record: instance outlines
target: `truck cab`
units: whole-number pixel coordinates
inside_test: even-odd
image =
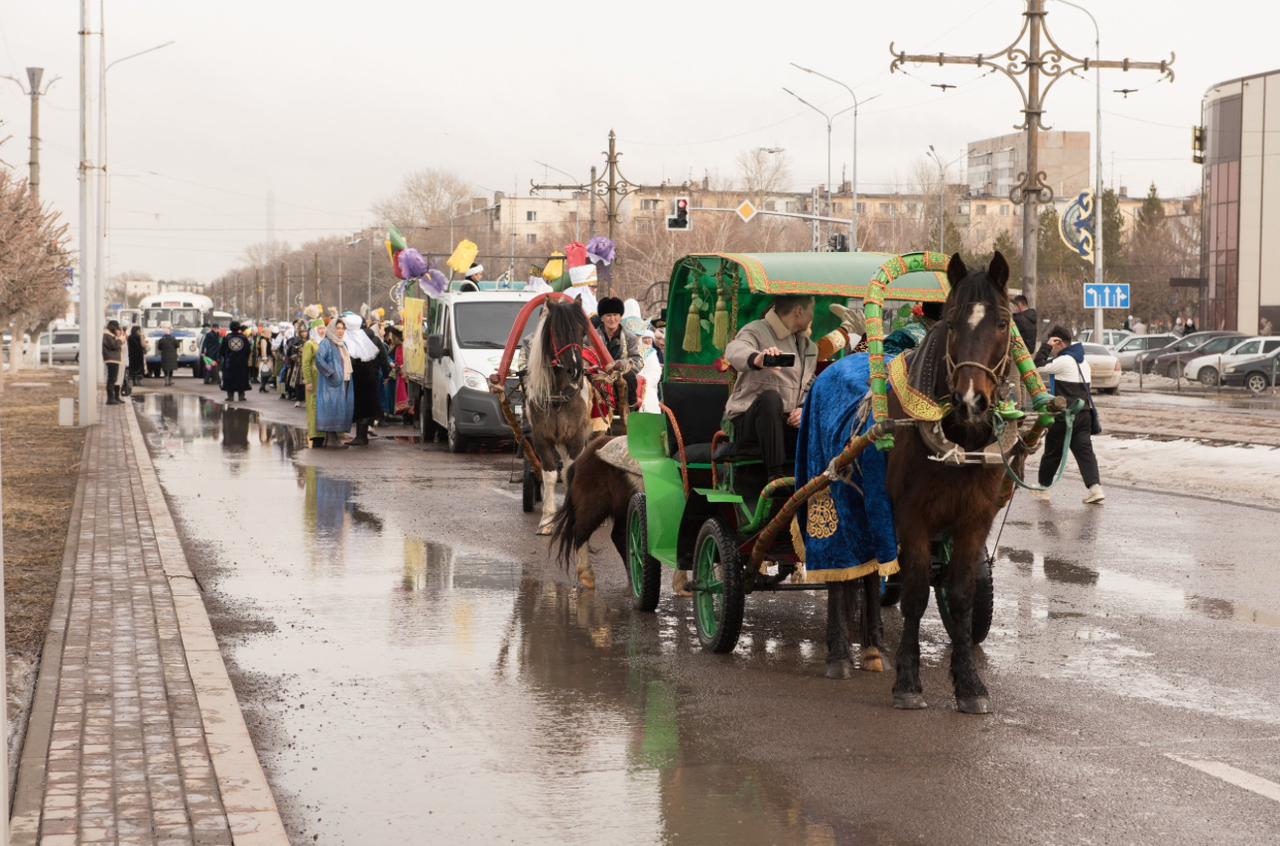
[[[415,332],[406,331],[406,375],[420,390],[419,408],[424,434],[430,432],[433,424],[446,432],[450,452],[461,452],[474,439],[501,439],[511,437],[510,429],[502,414],[496,397],[488,389],[488,377],[497,370],[511,329],[520,310],[536,295],[531,292],[502,290],[498,291],[449,291],[427,302],[424,314],[423,340],[426,355],[416,357],[423,363],[419,373],[410,362],[414,358]],[[529,321],[525,334],[532,334],[537,319]]]

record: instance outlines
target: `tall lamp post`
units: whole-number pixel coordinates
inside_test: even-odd
[[[827,132],[827,177],[826,181],[827,197],[827,210],[830,215],[832,199],[831,182],[832,163],[831,154],[832,128],[833,120],[840,115],[855,109],[857,105],[848,107],[834,113],[829,114],[806,100],[788,88],[782,87],[784,91],[822,116],[826,122]],[[830,224],[828,224],[828,240],[830,240]]]
[[[110,188],[107,159],[108,145],[107,73],[115,66],[121,63],[172,45],[176,42],[171,40],[105,63],[105,26],[103,22],[101,35],[102,43],[100,50],[98,152],[98,204],[97,241],[99,246],[95,259],[95,293],[100,297],[96,305],[100,313],[104,307],[102,297],[105,293],[106,279],[105,261],[108,250],[109,224],[108,225]],[[102,14],[102,0],[100,0],[100,21]]]
[[[859,100],[852,87],[842,81],[810,68],[791,62],[792,66],[807,73],[820,77],[843,87],[849,94],[854,101],[853,112],[853,142],[851,175],[850,251],[858,251],[858,242],[857,233],[859,220],[857,179],[858,165],[858,110],[862,105],[882,95],[878,94]]]
[[[1100,44],[1100,31],[1095,17],[1087,8],[1069,0],[1057,0],[1083,12],[1089,17],[1095,30],[1095,134],[1094,242],[1093,246],[1094,282],[1100,286],[1104,280],[1103,234],[1104,230],[1103,220],[1102,147],[1101,142],[1102,134]],[[1103,336],[1103,309],[1096,308],[1094,314],[1094,338],[1100,342]]]
[[[928,153],[938,165],[940,174],[939,195],[939,253],[945,253],[945,200],[946,178],[946,168],[963,158],[963,154],[944,165],[934,147],[931,143],[928,148]]]

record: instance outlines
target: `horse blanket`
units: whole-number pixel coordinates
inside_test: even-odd
[[[897,571],[897,540],[892,507],[886,487],[888,454],[868,447],[848,469],[849,476],[835,482],[809,500],[797,515],[805,547],[806,582],[836,582],[858,579],[876,572],[887,576]],[[862,353],[843,357],[825,369],[812,386],[805,405],[798,440],[795,472],[797,489],[825,472],[830,462],[845,449],[853,435],[864,433],[871,428],[869,355]],[[894,357],[886,353],[886,363]]]

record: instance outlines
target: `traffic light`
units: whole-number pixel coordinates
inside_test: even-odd
[[[848,237],[841,233],[833,233],[828,241],[829,251],[836,252],[849,252]]]
[[[675,199],[674,215],[667,218],[666,227],[669,230],[683,230],[688,231],[691,227],[691,222],[689,218],[689,198],[682,196]]]
[[[1192,142],[1192,162],[1198,164],[1203,164],[1205,159],[1205,128],[1198,126],[1193,127]]]

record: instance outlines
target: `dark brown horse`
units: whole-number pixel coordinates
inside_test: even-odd
[[[547,299],[544,311],[530,341],[524,380],[524,413],[529,425],[532,446],[542,466],[543,476],[543,512],[537,534],[550,534],[555,511],[555,485],[560,467],[567,471],[584,447],[590,435],[591,384],[587,375],[582,346],[588,330],[587,319],[578,302]]]
[[[639,476],[606,461],[600,455],[601,448],[613,441],[615,436],[600,435],[590,441],[566,474],[566,493],[564,502],[553,519],[551,545],[565,566],[575,561],[579,581],[594,583],[594,572],[590,562],[589,542],[594,532],[608,520],[612,520],[611,539],[622,561],[627,562],[626,535],[627,511],[632,496],[643,487]]]
[[[990,713],[989,693],[978,673],[973,653],[972,620],[976,580],[989,531],[1002,503],[1003,467],[978,464],[950,465],[939,462],[916,428],[899,431],[895,447],[889,454],[887,484],[894,510],[902,575],[901,608],[904,626],[897,654],[893,704],[900,709],[926,708],[919,672],[919,625],[929,599],[934,541],[949,536],[952,554],[942,582],[954,624],[951,657],[951,672],[958,711],[966,713]],[[980,451],[995,439],[991,411],[997,400],[997,391],[1012,366],[1010,350],[1010,311],[1007,289],[1009,267],[998,251],[986,271],[968,271],[958,254],[951,258],[947,273],[951,288],[941,320],[930,332],[945,333],[945,342],[932,345],[937,360],[931,395],[951,404],[953,411],[941,422],[944,436],[967,451]],[[908,416],[891,393],[889,414],[896,419]],[[862,586],[854,582],[837,590],[858,591]],[[878,614],[878,603],[870,602],[867,614]]]

